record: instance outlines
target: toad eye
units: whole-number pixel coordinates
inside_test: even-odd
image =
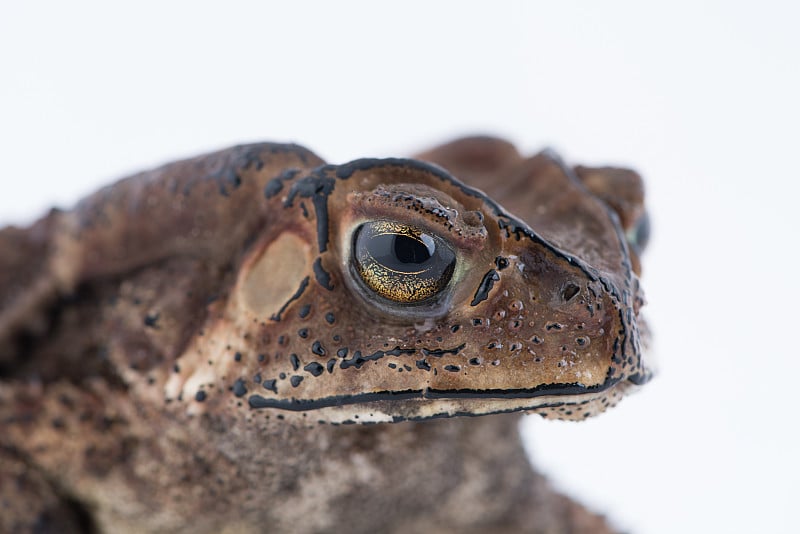
[[[648,214],[645,212],[637,221],[633,228],[628,231],[627,239],[632,248],[636,253],[641,255],[645,249],[649,241],[650,233],[650,222]]]
[[[361,225],[354,234],[353,247],[353,255],[354,269],[369,290],[386,299],[403,304],[415,304],[435,296],[445,289],[452,277],[456,262],[455,253],[441,238],[427,233],[416,227],[390,221],[373,221]]]

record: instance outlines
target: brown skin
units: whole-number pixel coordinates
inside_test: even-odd
[[[569,169],[549,153],[524,160],[508,142],[470,137],[417,156],[451,172],[410,160],[363,160],[336,167],[297,146],[264,144],[241,147],[177,163],[126,179],[89,197],[70,212],[54,212],[28,229],[6,228],[0,236],[0,530],[102,531],[363,532],[610,532],[603,520],[554,492],[528,464],[517,433],[518,414],[454,417],[526,410],[550,417],[581,419],[600,412],[650,376],[640,356],[638,258],[624,236],[634,234],[643,216],[641,183],[637,175],[620,169]],[[456,253],[455,271],[437,295],[414,306],[376,296],[353,267],[353,241],[360,224],[391,220],[415,227]],[[352,425],[340,423],[391,421],[397,424]],[[483,189],[489,196],[466,187],[451,176]]]

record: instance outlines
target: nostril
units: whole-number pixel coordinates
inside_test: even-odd
[[[565,284],[562,290],[562,297],[565,302],[568,302],[578,294],[580,290],[579,286],[571,282]]]

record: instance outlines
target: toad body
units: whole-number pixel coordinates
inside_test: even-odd
[[[608,532],[604,520],[554,492],[528,465],[516,428],[521,413],[580,420],[603,411],[650,377],[640,346],[639,254],[648,234],[641,182],[634,172],[612,168],[568,167],[549,151],[526,159],[507,141],[482,137],[457,140],[409,159],[364,159],[333,166],[297,145],[263,143],[237,147],[169,165],[122,180],[81,201],[72,211],[54,211],[28,228],[6,228],[0,232],[0,526],[2,532]]]

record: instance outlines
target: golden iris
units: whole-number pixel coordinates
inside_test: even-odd
[[[356,270],[365,285],[379,296],[400,303],[417,303],[433,297],[444,289],[451,279],[455,266],[455,253],[439,237],[428,234],[416,227],[392,221],[374,221],[363,224],[356,230],[354,240],[354,261]]]

